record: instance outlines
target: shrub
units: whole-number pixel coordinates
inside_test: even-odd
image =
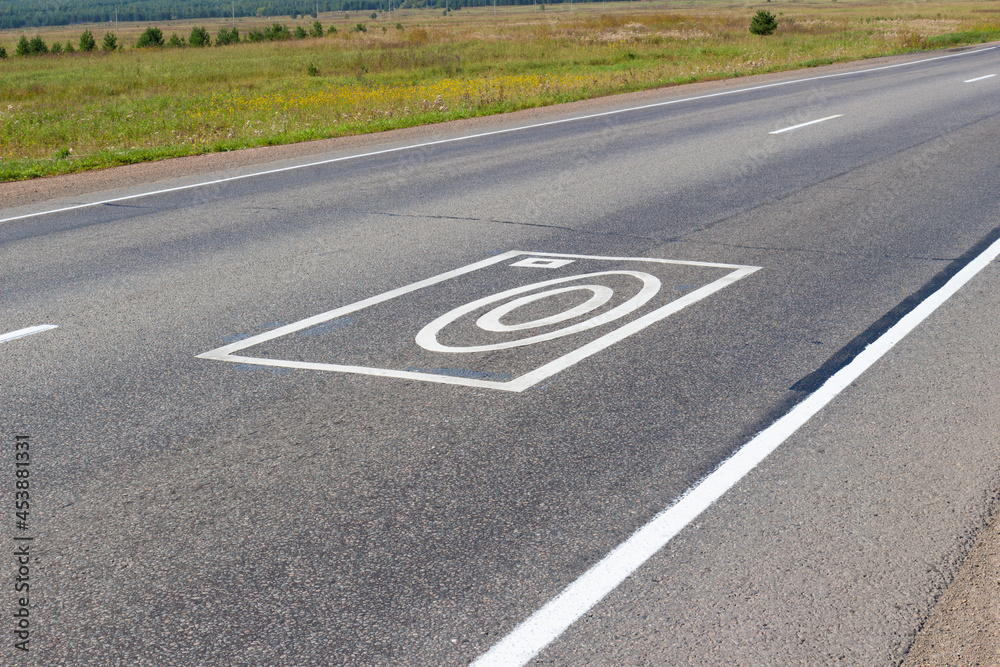
[[[292,39],[291,33],[286,25],[275,23],[270,27],[265,29],[263,35],[265,40],[272,41],[279,41]]]
[[[0,59],[6,59],[8,56],[6,51],[4,47],[0,45]]]
[[[188,44],[194,47],[206,47],[211,45],[211,39],[207,31],[204,27],[193,27],[188,40]]]
[[[293,31],[293,35],[295,39],[303,39],[307,37],[307,33],[301,26],[297,26]]]
[[[149,26],[142,34],[136,44],[136,48],[158,48],[164,46],[164,41],[162,31],[158,28]]]
[[[916,49],[925,49],[927,46],[927,39],[919,34],[907,32],[900,35],[900,42],[905,48]]]
[[[261,42],[265,40],[264,33],[258,30],[249,30],[247,37],[247,41],[252,42]]]
[[[311,62],[307,67],[307,75],[312,77],[318,76],[319,72],[318,68]]]
[[[396,27],[397,30],[403,30],[403,27],[401,23],[397,23],[395,27]]]
[[[377,19],[377,14],[376,12],[372,12],[369,17],[373,20]]]
[[[330,35],[337,34],[337,28],[334,26],[330,26],[327,30],[327,34]]]
[[[29,40],[27,39],[25,35],[21,35],[21,36],[16,45],[15,50],[15,54],[20,57],[27,56],[31,54],[31,48]]]
[[[96,41],[90,30],[85,30],[81,36],[79,42],[79,47],[80,51],[87,52],[93,51],[96,46]]]
[[[237,29],[234,26],[231,30],[221,27],[217,34],[215,44],[218,46],[239,43],[239,34]]]
[[[751,33],[764,36],[772,34],[776,29],[778,25],[776,18],[773,14],[764,10],[758,10],[751,20],[749,28]]]
[[[184,39],[179,37],[176,33],[173,33],[167,43],[167,47],[175,48],[184,47],[185,45]]]
[[[38,55],[48,53],[49,51],[48,47],[42,38],[37,35],[29,41],[30,55]]]
[[[74,53],[76,49],[74,47],[72,42],[68,40],[67,40],[65,48],[66,53]]]
[[[367,32],[367,29],[365,25],[361,23],[358,23],[353,30],[355,32]]]
[[[62,44],[59,42],[54,42],[50,49],[50,53],[54,54],[58,54],[62,52]]]
[[[108,32],[104,34],[102,45],[102,49],[109,52],[117,50],[119,46],[116,35],[112,32]]]
[[[322,37],[324,33],[322,26],[319,20],[313,21],[313,23],[311,28],[309,32],[309,36],[316,38]]]

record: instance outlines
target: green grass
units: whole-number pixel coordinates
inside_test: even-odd
[[[1000,28],[992,27],[990,28],[950,33],[932,36],[927,39],[927,45],[931,48],[937,48],[984,43],[992,41],[1000,40]]]
[[[337,34],[314,39],[205,48],[135,50],[0,60],[0,180],[15,180],[193,154],[356,134],[501,112],[640,89],[818,65],[929,48],[942,48],[1000,39],[1000,25],[991,15],[995,2],[864,3],[859,1],[766,3],[780,24],[772,37],[751,36],[748,27],[754,8],[711,1],[667,4],[656,0],[605,6],[599,3],[550,6],[543,12],[521,7],[463,10],[444,18],[439,11],[407,10],[381,22],[356,15],[320,16],[324,26],[337,25]],[[191,25],[206,25],[214,38],[218,27],[202,21],[185,24],[159,24],[165,34],[189,35]],[[41,33],[46,42],[77,40],[84,27]],[[120,41],[131,46],[146,25],[124,28]],[[0,33],[0,43],[11,53],[20,33]],[[363,34],[349,30],[360,20],[369,26]],[[238,25],[244,37],[253,25],[249,20]],[[100,43],[105,27],[90,27]]]

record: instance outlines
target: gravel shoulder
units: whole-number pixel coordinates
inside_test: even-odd
[[[922,628],[904,662],[903,667],[957,666],[974,665],[1000,665],[1000,525],[994,516],[993,523],[981,531],[975,545],[952,583],[939,599],[933,613]]]

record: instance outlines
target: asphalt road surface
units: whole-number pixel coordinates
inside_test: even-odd
[[[555,108],[533,117],[435,128],[418,140],[389,134],[380,145],[158,181],[61,199],[0,204],[0,364],[4,559],[2,664],[77,665],[467,665],[867,664],[898,664],[995,502],[1000,474],[996,387],[1000,217],[1000,46],[885,61],[604,100],[580,111]],[[30,591],[14,591],[20,576],[30,577]]]

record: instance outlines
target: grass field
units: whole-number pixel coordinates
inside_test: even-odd
[[[404,10],[372,20],[367,13],[319,15],[323,28],[336,27],[337,33],[318,38],[203,48],[131,49],[146,24],[120,25],[121,51],[13,57],[20,32],[0,32],[0,43],[11,56],[0,61],[0,180],[13,180],[177,156],[362,133],[545,105],[614,93],[1000,39],[1000,4],[997,0],[941,2],[782,1],[748,4],[646,0],[624,3],[594,3],[466,9],[443,15],[441,10]],[[98,40],[115,26],[97,25],[36,31],[47,43],[77,41],[88,27]],[[205,26],[212,36],[232,22],[213,20],[156,24],[166,35],[188,36],[193,25]],[[777,15],[780,27],[765,38],[748,33],[749,18],[761,7]],[[277,22],[309,29],[312,17],[236,20],[240,34]]]

